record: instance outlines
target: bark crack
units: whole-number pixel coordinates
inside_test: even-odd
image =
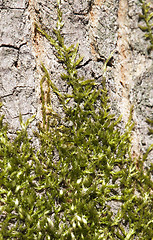
[[[9,48],[15,49],[16,50],[20,50],[21,47],[27,44],[27,42],[25,42],[23,43],[18,46],[13,45],[9,44],[1,44],[0,47]]]
[[[9,10],[7,9],[12,10],[25,10],[25,8],[20,8],[6,7],[0,6],[0,9],[5,10]]]
[[[20,46],[17,46],[9,44],[2,44],[1,43],[0,48],[8,48],[17,50],[17,57],[14,63],[14,66],[17,67],[18,67],[18,63],[20,52],[21,47],[27,44],[27,42],[22,43]]]
[[[87,61],[82,64],[80,64],[80,65],[75,68],[78,69],[79,69],[86,66],[87,65],[92,61],[92,59],[88,59]]]
[[[73,11],[73,14],[78,16],[79,15],[84,15],[82,16],[89,14],[91,12],[92,8],[92,7],[94,4],[94,0],[90,0],[88,3],[88,7],[84,8],[86,9],[80,10],[80,12]]]
[[[26,87],[28,86],[15,86],[12,91],[12,92],[9,93],[0,97],[2,99],[4,99],[11,96],[16,95],[18,95],[16,94],[21,92],[21,90],[26,89],[28,88]],[[28,89],[32,89],[30,90],[34,89],[30,87]]]
[[[0,48],[8,48],[17,50],[17,57],[14,63],[14,66],[17,67],[18,67],[18,64],[20,52],[21,47],[27,44],[27,42],[22,43],[20,46],[17,46],[9,44],[2,44],[1,43]]]
[[[1,44],[0,47],[3,48],[1,47],[7,48],[11,48],[17,50],[19,50],[19,47],[13,45],[7,44]]]
[[[3,2],[2,3],[0,6],[0,9],[3,10],[23,10],[24,11],[28,8],[29,4],[28,1],[25,5],[25,7],[15,7],[5,6]]]

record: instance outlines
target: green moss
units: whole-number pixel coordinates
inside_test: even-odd
[[[148,124],[150,124],[151,127],[153,127],[153,120],[149,119],[146,120]],[[153,129],[151,128],[149,128],[149,133],[152,134],[153,134]]]
[[[77,56],[78,46],[66,47],[62,33],[62,14],[59,1],[57,10],[58,14],[57,26],[54,32],[54,39],[36,25],[37,31],[47,38],[55,49],[57,58],[66,72],[60,77],[67,85],[72,87],[72,94],[62,94],[51,80],[47,69],[42,65],[44,75],[40,83],[41,91],[43,122],[39,127],[35,136],[39,141],[39,150],[34,149],[31,140],[28,136],[27,131],[28,125],[33,118],[29,120],[24,124],[20,116],[22,130],[17,133],[17,137],[11,142],[7,136],[7,128],[0,118],[0,189],[1,239],[59,239],[63,240],[80,239],[90,240],[107,239],[140,239],[151,240],[153,236],[153,198],[152,194],[153,184],[151,177],[152,166],[146,171],[144,167],[144,163],[150,148],[143,159],[132,159],[130,138],[133,125],[130,119],[126,126],[124,133],[120,132],[118,125],[121,117],[116,120],[114,116],[110,114],[110,108],[107,103],[108,99],[104,78],[100,86],[93,79],[78,78],[77,67],[83,59]],[[62,116],[53,111],[50,100],[50,90],[56,94],[63,110]],[[45,82],[48,89],[46,93],[43,87]],[[117,212],[112,208],[117,204]]]
[[[139,15],[139,19],[143,21],[144,23],[143,25],[139,24],[140,29],[145,32],[144,37],[145,35],[145,39],[150,41],[150,44],[147,49],[149,53],[152,49],[153,51],[153,20],[152,22],[153,16],[153,11],[151,9],[150,4],[152,3],[148,3],[144,0],[140,0],[140,1],[142,5],[142,14]]]

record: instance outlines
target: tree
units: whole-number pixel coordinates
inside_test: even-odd
[[[41,95],[43,118],[43,124],[39,129],[39,135],[41,146],[40,151],[35,155],[29,138],[26,131],[28,123],[24,124],[20,116],[22,131],[17,136],[12,144],[6,136],[6,128],[1,124],[1,158],[6,160],[1,162],[2,176],[5,180],[2,195],[4,195],[4,205],[2,208],[5,209],[5,204],[10,201],[10,206],[16,209],[19,220],[14,228],[14,233],[10,231],[5,234],[15,234],[19,237],[24,234],[26,238],[33,235],[38,237],[37,233],[40,233],[39,239],[45,236],[57,238],[62,237],[70,238],[81,237],[96,237],[124,239],[131,239],[137,232],[142,239],[146,238],[151,239],[152,235],[152,231],[147,231],[151,226],[151,200],[150,191],[151,185],[150,176],[151,170],[145,172],[141,161],[136,162],[130,154],[129,135],[130,129],[123,134],[115,127],[119,120],[115,121],[113,116],[109,113],[109,109],[106,103],[107,98],[105,86],[99,89],[96,85],[100,85],[102,75],[94,76],[96,80],[84,80],[78,77],[82,69],[88,69],[88,65],[92,60],[83,62],[81,58],[75,61],[77,48],[73,47],[67,48],[63,41],[64,40],[59,30],[61,29],[61,12],[59,9],[58,14],[57,28],[54,32],[57,38],[56,42],[46,31],[36,27],[35,35],[35,42],[38,38],[38,32],[45,36],[49,40],[56,50],[55,54],[58,58],[59,62],[56,66],[60,73],[60,61],[64,64],[67,74],[62,74],[62,79],[67,81],[68,85],[60,82],[58,83],[51,81],[46,67],[42,64],[42,68],[45,74],[41,82]],[[124,86],[125,82],[125,66],[127,66],[125,52],[127,51],[123,43],[127,40],[123,23],[126,23],[125,18],[126,11],[118,11],[121,38],[118,42],[118,51],[123,64],[120,70],[123,88],[124,103],[127,97],[128,87]],[[83,16],[88,15],[90,10],[90,16],[94,27],[96,23],[94,13],[98,18],[98,10],[103,8],[107,9],[107,4],[102,6],[100,2],[94,3],[88,2],[82,6],[84,10],[79,10]],[[122,202],[121,211],[114,217],[111,208],[111,201],[117,201]],[[54,99],[59,99],[60,106],[53,104],[54,111],[46,104],[50,104],[50,89],[50,85],[53,92]],[[93,37],[92,48],[92,52],[97,60],[97,65],[103,61],[101,53],[94,51],[95,44]],[[11,210],[4,221],[3,230],[3,235],[5,232],[5,228],[13,215]],[[48,209],[51,204],[54,206],[52,212],[55,217],[54,221],[49,217],[53,215],[48,210],[44,211],[43,205]],[[144,216],[143,207],[145,207],[145,216],[148,215],[144,219],[147,223],[140,224],[140,216]],[[123,10],[125,2],[121,1],[119,6],[119,10]],[[57,156],[56,161],[51,161],[52,157],[56,156],[55,152],[57,149]],[[46,78],[46,95],[42,84],[43,84]],[[112,69],[113,60],[111,58],[108,63]],[[74,14],[78,15],[73,2],[72,7],[74,10]],[[128,231],[122,227],[130,223]],[[31,206],[36,202],[36,208],[34,212]],[[29,227],[24,227],[25,218]],[[69,85],[69,90],[68,95],[65,90]],[[59,114],[59,110],[62,110],[63,117]],[[16,170],[16,166],[20,167],[21,171]],[[12,190],[5,192],[6,187]],[[71,105],[66,104],[73,99]],[[121,184],[115,184],[118,179]],[[52,195],[45,194],[52,191]],[[2,48],[9,47],[4,44]],[[96,65],[96,60],[94,60],[94,68]],[[114,167],[119,167],[116,172]],[[101,194],[102,188],[105,193]],[[36,196],[39,201],[35,202]],[[8,178],[4,176],[9,173]],[[49,201],[45,200],[47,195]],[[59,228],[63,229],[61,234]],[[94,70],[91,75],[95,75]],[[55,84],[61,86],[57,88]],[[127,126],[130,127],[130,121]],[[94,214],[95,220],[92,220]],[[49,235],[43,235],[49,232]],[[11,177],[11,185],[9,182]],[[60,214],[64,212],[64,216]],[[84,215],[80,215],[83,211]],[[35,228],[37,224],[37,231]]]

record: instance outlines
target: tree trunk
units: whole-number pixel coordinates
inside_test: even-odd
[[[153,51],[149,55],[147,52],[147,46],[150,42],[144,38],[144,34],[139,27],[139,15],[142,11],[141,5],[139,0],[62,0],[63,21],[64,20],[63,34],[68,45],[79,42],[79,54],[85,57],[78,70],[80,75],[86,78],[94,78],[100,82],[103,74],[103,66],[106,60],[114,50],[113,55],[108,64],[106,76],[106,81],[111,103],[112,112],[123,115],[122,122],[123,127],[128,120],[132,105],[134,106],[133,115],[133,120],[136,124],[132,134],[133,140],[132,139],[133,148],[132,152],[133,156],[137,156],[146,150],[151,143],[152,139],[148,132],[148,125],[145,118],[153,118],[153,114],[152,110],[153,106]],[[46,39],[39,33],[35,31],[35,22],[44,29],[51,35],[56,23],[57,16],[56,11],[56,0],[0,0],[0,13],[1,17],[0,30],[0,72],[1,76],[0,81],[0,95],[3,105],[2,110],[9,125],[10,132],[13,133],[15,129],[19,128],[19,112],[23,115],[24,120],[36,113],[36,119],[33,125],[35,125],[37,120],[41,120],[41,105],[39,85],[43,73],[41,69],[41,63],[42,61],[51,75],[52,80],[56,82],[57,86],[64,91],[66,87],[60,79],[60,74],[62,69],[56,58],[52,47]],[[53,103],[56,108],[56,99],[52,98]]]

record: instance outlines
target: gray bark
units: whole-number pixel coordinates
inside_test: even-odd
[[[65,23],[63,30],[64,36],[68,45],[79,42],[79,53],[84,56],[82,66],[79,70],[79,74],[85,76],[85,78],[94,78],[98,81],[101,81],[103,64],[114,49],[115,51],[107,69],[106,80],[113,112],[118,115],[123,114],[122,126],[124,126],[128,119],[131,106],[134,105],[133,119],[135,122],[135,127],[132,134],[133,138],[133,156],[137,156],[147,148],[152,142],[151,136],[148,133],[148,125],[145,118],[153,118],[153,83],[153,52],[149,55],[146,50],[148,42],[143,37],[144,33],[138,27],[139,14],[141,13],[141,8],[139,0],[66,0],[62,2],[63,19]],[[52,30],[56,24],[56,0],[0,0],[0,75],[0,96],[3,103],[2,110],[9,124],[10,131],[13,133],[15,129],[19,128],[19,112],[26,119],[36,113],[36,120],[33,125],[41,118],[41,108],[39,84],[41,78],[43,74],[40,67],[42,61],[50,73],[52,78],[60,89],[64,91],[65,87],[64,83],[59,79],[62,69],[54,55],[53,49],[46,39],[39,33],[34,31],[34,23],[36,22],[52,35]],[[53,96],[53,102],[56,106],[56,100]]]

